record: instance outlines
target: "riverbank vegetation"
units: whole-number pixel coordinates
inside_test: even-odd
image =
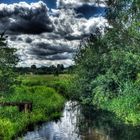
[[[23,68],[20,76],[16,76],[13,70],[18,60],[14,49],[7,48],[3,34],[0,39],[0,59],[0,102],[33,102],[33,111],[28,113],[20,112],[17,107],[0,107],[0,139],[5,140],[10,140],[20,134],[23,130],[27,130],[29,125],[42,121],[47,121],[53,118],[60,116],[60,113],[64,105],[65,97],[79,100],[82,104],[94,106],[97,110],[100,109],[112,112],[116,115],[116,117],[126,124],[140,125],[140,97],[139,93],[140,89],[140,45],[139,18],[140,3],[136,0],[116,0],[118,1],[109,0],[107,3],[108,7],[106,13],[109,25],[108,27],[104,27],[103,32],[97,28],[96,33],[91,35],[87,40],[82,43],[75,57],[75,73],[70,75],[59,75],[58,72],[63,73],[65,72],[60,70],[60,64],[52,73],[58,76],[48,75],[43,75],[48,69],[50,68],[36,68],[36,66],[32,66],[32,68],[28,69]],[[16,72],[22,70],[18,67]],[[40,74],[41,73],[42,75],[31,75],[34,74]],[[61,69],[63,69],[62,64]]]
[[[65,100],[65,98],[61,95],[60,94],[64,94],[64,92],[62,93],[60,89],[64,86],[64,82],[66,85],[66,83],[68,76],[66,75],[62,75],[58,77],[54,77],[53,75],[45,75],[41,76],[37,75],[29,75],[23,76],[23,75],[18,78],[21,82],[22,83],[18,86],[13,86],[12,93],[8,94],[2,94],[0,100],[0,102],[32,102],[33,104],[33,108],[32,112],[27,113],[21,112],[19,112],[18,107],[8,107],[10,106],[4,107],[0,107],[0,139],[3,140],[10,140],[15,137],[19,134],[23,134],[23,129],[24,131],[28,130],[28,127],[31,126],[33,127],[35,123],[51,120],[49,119],[54,119],[60,116],[61,115],[61,111],[63,108]],[[55,86],[55,90],[54,88],[53,86]]]
[[[98,28],[96,34],[92,34],[90,38],[83,42],[75,57],[76,69],[76,74],[73,86],[73,89],[75,89],[75,98],[79,99],[83,104],[87,104],[94,105],[98,110],[98,108],[110,111],[115,113],[118,118],[126,123],[136,125],[140,125],[140,97],[139,93],[140,89],[140,82],[139,78],[140,68],[140,47],[139,43],[140,39],[139,24],[139,12],[140,6],[138,1],[133,0],[125,1],[120,0],[116,1],[107,1],[108,6],[107,15],[109,26],[104,29],[104,36]]]

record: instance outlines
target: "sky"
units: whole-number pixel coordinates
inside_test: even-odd
[[[106,9],[104,1],[100,0],[100,3],[96,3],[95,0],[44,0],[40,1],[36,0],[0,0],[0,32],[6,31],[6,35],[8,35],[8,46],[17,48],[17,53],[20,59],[18,66],[26,67],[30,67],[31,65],[35,65],[39,67],[42,66],[47,66],[60,64],[64,64],[66,67],[74,64],[73,58],[75,53],[78,48],[81,41],[86,38],[92,33],[94,33],[97,27],[102,30],[106,25],[107,27],[107,22],[105,18],[105,9]]]

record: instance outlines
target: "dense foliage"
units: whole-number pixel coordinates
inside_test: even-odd
[[[140,39],[139,24],[139,13],[140,3],[136,0],[131,0],[127,1],[123,0],[118,0],[114,1],[110,0],[106,3],[108,4],[107,16],[109,24],[109,27],[105,27],[105,34],[103,35],[99,32],[96,34],[91,35],[91,37],[82,44],[79,49],[75,58],[76,66],[77,67],[76,72],[76,76],[74,86],[76,85],[75,89],[77,89],[75,96],[79,98],[84,103],[89,104],[93,104],[100,107],[116,112],[116,114],[120,116],[124,113],[124,121],[127,116],[127,120],[134,120],[130,117],[134,115],[138,110],[133,106],[138,106],[140,97],[138,93],[139,89],[138,75],[140,72],[140,49],[139,43]],[[124,106],[129,106],[131,100],[134,95],[135,92],[135,98],[131,104],[131,108],[129,108],[127,113],[123,107],[123,103],[125,104]],[[128,95],[127,89],[131,90]],[[118,108],[115,107],[116,104],[119,104]],[[131,113],[135,113],[132,115]]]
[[[13,69],[16,65],[18,61],[18,58],[16,54],[15,53],[16,50],[13,48],[9,48],[7,45],[6,38],[3,33],[2,35],[1,33],[0,40],[0,92],[7,92],[16,81],[16,76],[14,72],[13,73]]]

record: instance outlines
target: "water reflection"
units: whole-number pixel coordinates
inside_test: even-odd
[[[23,140],[140,140],[140,129],[139,127],[135,127],[123,125],[114,125],[112,120],[116,119],[114,115],[108,112],[100,110],[97,111],[93,110],[93,106],[91,109],[88,105],[83,107],[76,102],[72,102],[70,101],[66,103],[63,113],[63,115],[60,119],[60,120],[56,122],[54,121],[43,124],[40,128],[36,128],[33,132],[28,132],[23,138]]]
[[[84,117],[84,119],[83,119],[86,125],[86,128],[84,129],[91,129],[94,134],[92,136],[98,135],[97,136],[96,138],[92,137],[91,139],[86,139],[89,140],[140,140],[140,126],[135,127],[131,125],[127,125],[125,124],[112,113],[107,111],[101,110],[96,110],[92,107],[87,106],[83,106],[82,108],[81,106],[81,113]],[[80,131],[84,128],[82,128],[79,126]]]

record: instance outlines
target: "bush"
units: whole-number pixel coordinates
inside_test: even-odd
[[[7,119],[0,119],[0,139],[3,140],[9,140],[13,137],[10,136],[14,135],[14,126],[12,122]]]

